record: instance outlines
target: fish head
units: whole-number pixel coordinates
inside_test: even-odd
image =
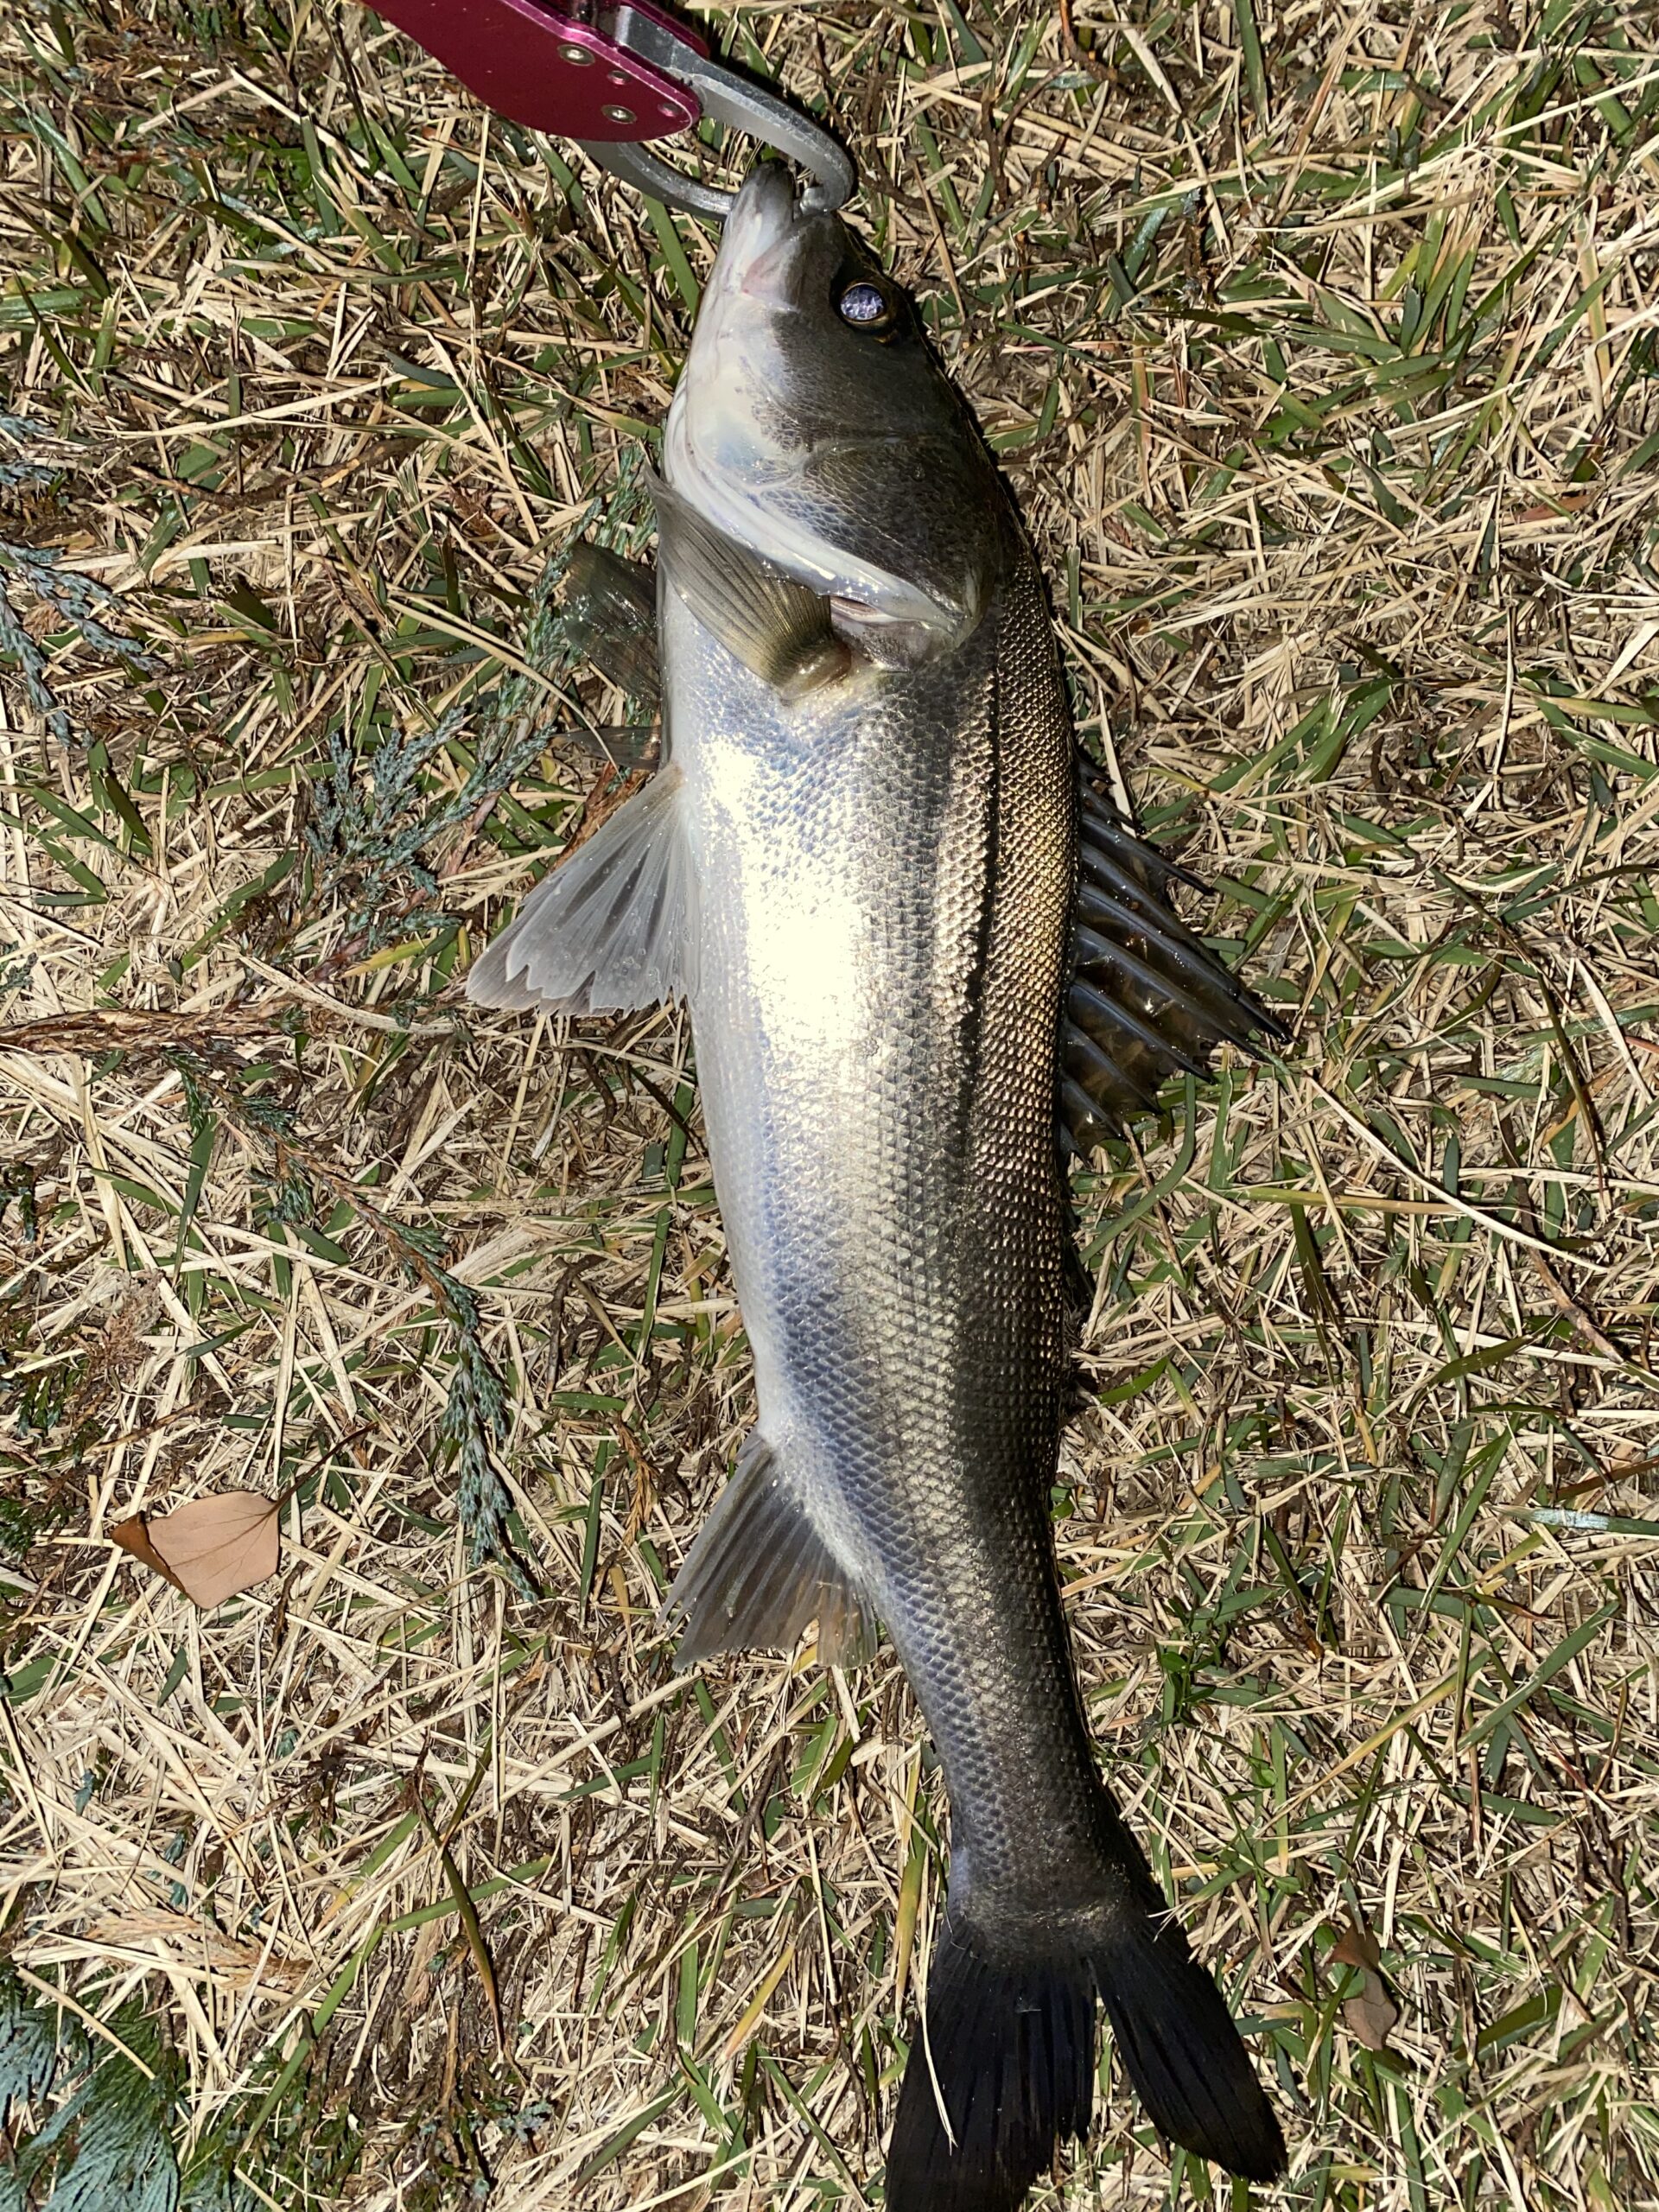
[[[718,530],[831,601],[836,628],[882,665],[912,664],[956,647],[976,628],[988,598],[1007,505],[973,418],[931,354],[910,301],[836,215],[799,206],[788,171],[769,162],[750,173],[728,221],[666,425],[664,471],[670,486]]]

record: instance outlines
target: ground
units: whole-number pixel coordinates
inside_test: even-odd
[[[0,25],[0,1119],[6,1247],[0,1299],[0,2094],[11,2106],[0,2202],[71,2207],[252,2206],[880,2207],[881,2145],[940,1897],[944,1795],[892,1656],[846,1676],[764,1656],[676,1677],[652,1616],[747,1426],[750,1386],[679,1018],[543,1024],[469,1012],[459,979],[532,880],[639,754],[643,710],[596,677],[557,586],[578,537],[646,548],[642,483],[713,242],[479,108],[401,35],[343,0],[15,0]],[[1284,2187],[1249,2192],[1168,2164],[1104,2046],[1096,2133],[1034,2203],[1601,2212],[1659,2204],[1659,1396],[1656,1393],[1659,759],[1659,21],[1651,9],[1503,0],[1006,9],[841,0],[716,14],[718,38],[829,118],[861,163],[860,220],[909,284],[1008,472],[1052,581],[1083,734],[1157,838],[1214,887],[1186,907],[1295,1028],[1289,1049],[1184,1086],[1076,1184],[1092,1300],[1055,1520],[1089,1709],[1116,1786],[1246,2027],[1293,2146]],[[122,1518],[230,1488],[281,1500],[279,1573],[207,1614],[109,1541]]]

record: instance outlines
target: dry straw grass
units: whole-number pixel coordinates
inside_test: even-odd
[[[335,0],[11,0],[0,35],[0,545],[4,979],[3,1862],[9,1984],[171,2122],[184,2161],[227,2154],[261,2205],[584,2207],[880,2205],[880,2145],[938,1897],[942,1794],[891,1657],[846,1680],[763,1656],[676,1680],[652,1615],[745,1427],[750,1385],[677,1020],[532,1027],[464,1011],[455,979],[570,829],[600,771],[574,729],[629,715],[566,650],[550,591],[575,532],[643,542],[636,457],[663,415],[710,244],[481,113],[409,45]],[[1248,2201],[1375,2212],[1659,2204],[1656,1220],[1659,301],[1659,27],[1651,10],[1551,2],[987,10],[842,1],[722,15],[721,35],[834,118],[868,180],[864,206],[1003,454],[1055,582],[1087,737],[1114,758],[1147,823],[1218,886],[1204,917],[1298,1024],[1284,1064],[1230,1066],[1078,1184],[1096,1296],[1057,1516],[1089,1702],[1117,1783],[1278,2082],[1294,2175]],[[108,1545],[111,1521],[220,1484],[286,1496],[283,1579],[205,1618]],[[1202,2173],[1171,2171],[1107,2055],[1098,2138],[1045,2204],[1215,2202]],[[1332,1942],[1369,1924],[1402,2012],[1390,2055],[1357,2041]],[[67,2080],[12,2113],[25,2146]]]

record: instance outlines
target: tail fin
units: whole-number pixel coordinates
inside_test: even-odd
[[[1179,1925],[1141,1916],[1108,1924],[1093,1913],[1079,1924],[1044,1929],[1039,1956],[1030,1948],[1030,1922],[1009,1942],[963,1917],[949,1919],[930,1971],[926,2028],[912,2043],[888,2152],[886,2201],[890,2212],[1014,2212],[1063,2139],[1086,2133],[1093,2100],[1096,1993],[1104,1999],[1124,2063],[1154,2120],[1166,2137],[1236,2174],[1267,2182],[1283,2170],[1286,2152],[1279,2126],[1214,1980],[1192,1957]]]
[[[1064,2138],[1085,2133],[1093,2101],[1096,1991],[1086,1958],[1001,1961],[970,1923],[948,1923],[930,1967],[926,2024],[913,2039],[887,2158],[886,2199],[888,2212],[1013,2212]],[[940,2119],[940,2101],[949,2117],[954,2147]]]
[[[1283,2171],[1287,2155],[1280,2126],[1215,1980],[1192,1956],[1184,1933],[1173,1920],[1147,1920],[1119,1930],[1096,1962],[1096,1978],[1123,2063],[1154,2123],[1167,2139],[1236,2174],[1265,2183]]]

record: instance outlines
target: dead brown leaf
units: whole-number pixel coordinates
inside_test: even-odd
[[[257,1986],[290,1993],[302,1985],[311,1969],[306,1958],[273,1950],[268,1944],[234,1938],[208,1924],[166,1910],[137,1910],[112,1917],[100,1917],[89,1922],[84,1932],[86,1943],[129,1956],[144,1953],[172,1972],[205,1973],[238,1990]]]
[[[1589,490],[1560,493],[1553,499],[1530,505],[1520,510],[1516,518],[1518,523],[1526,524],[1567,518],[1577,513],[1588,504],[1592,495]]]
[[[237,1491],[213,1493],[162,1516],[135,1515],[112,1526],[110,1539],[207,1611],[276,1573],[278,1560],[278,1511],[276,1501],[257,1493]]]
[[[1389,2037],[1400,2017],[1400,2009],[1381,1970],[1379,1944],[1370,1929],[1351,1923],[1339,1932],[1331,1954],[1332,1964],[1356,1968],[1361,1977],[1357,1988],[1342,2001],[1343,2018],[1351,2034],[1368,2049],[1379,2051],[1388,2049]]]

